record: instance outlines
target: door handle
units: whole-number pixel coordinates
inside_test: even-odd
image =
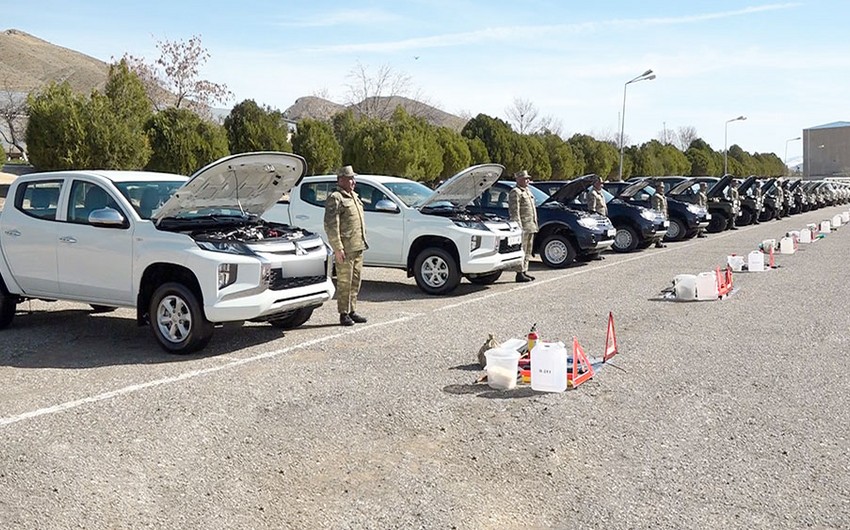
[[[72,244],[77,242],[77,241],[74,237],[70,236],[64,236],[59,238],[60,241],[66,243],[70,243]]]
[[[5,230],[5,233],[10,236],[17,237],[21,235],[21,233],[16,229],[12,229],[8,230]]]
[[[297,215],[296,214],[295,219],[301,220],[304,220],[309,218],[309,216],[301,214],[302,215]]]

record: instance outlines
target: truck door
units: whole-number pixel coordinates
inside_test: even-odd
[[[16,282],[27,295],[43,295],[54,298],[58,293],[57,242],[57,231],[61,225],[56,219],[59,200],[64,179],[49,179],[24,182],[18,185],[14,194],[5,204],[0,235],[0,245],[3,255]]]
[[[70,298],[78,298],[88,301],[110,302],[131,305],[135,305],[135,297],[132,291],[133,241],[132,226],[127,212],[107,190],[97,184],[81,180],[74,180],[71,185],[67,213],[67,222],[62,224],[58,234],[59,285],[62,293]],[[112,208],[120,212],[127,221],[123,227],[101,227],[90,224],[88,219],[91,212],[103,208]]]
[[[400,207],[385,193],[380,189],[370,184],[359,182],[355,186],[355,191],[361,199],[363,204],[367,236],[369,247],[364,254],[364,263],[371,265],[379,265],[398,266],[402,259],[403,246],[400,242],[399,234],[403,234],[404,229],[403,222],[404,216]],[[391,205],[395,205],[394,212],[387,209]],[[380,201],[382,209],[377,208]]]

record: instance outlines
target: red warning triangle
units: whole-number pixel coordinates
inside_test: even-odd
[[[769,268],[774,269],[772,268],[776,268],[775,265],[774,250],[773,245],[771,245],[769,255]]]
[[[618,346],[615,332],[614,323],[612,312],[609,312],[609,316],[606,336],[605,349],[603,357],[603,362],[606,362],[618,353]]]
[[[568,387],[573,389],[593,377],[594,371],[576,337],[574,337],[573,344],[573,364],[571,373],[568,373]],[[583,372],[580,371],[579,365],[581,365]]]

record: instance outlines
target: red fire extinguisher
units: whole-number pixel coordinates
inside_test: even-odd
[[[530,354],[534,346],[539,338],[536,327],[536,323],[532,325],[532,326],[527,336],[528,345],[527,346],[527,352]]]

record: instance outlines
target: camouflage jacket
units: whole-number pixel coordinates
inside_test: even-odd
[[[365,250],[369,247],[366,240],[366,232],[363,205],[358,195],[354,192],[349,193],[337,188],[328,198],[325,203],[324,228],[329,243],[334,251],[343,250],[347,252],[353,252]]]
[[[509,210],[510,219],[518,223],[524,232],[536,233],[538,230],[538,225],[536,205],[532,192],[527,188],[523,189],[516,185],[510,192],[508,196]]]

